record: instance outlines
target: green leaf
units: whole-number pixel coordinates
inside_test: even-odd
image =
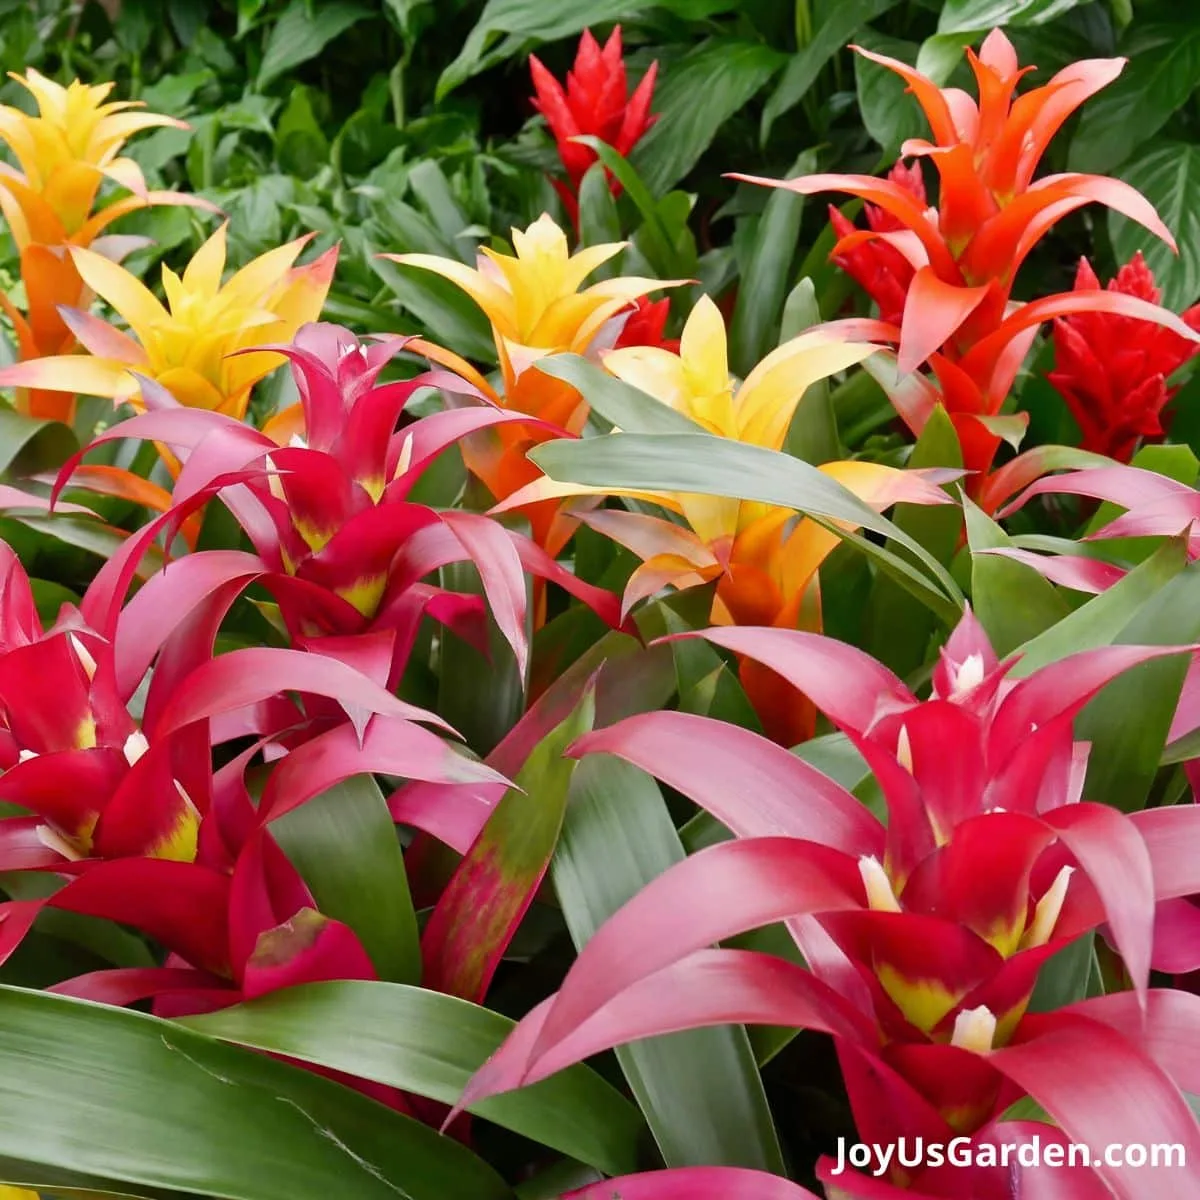
[[[353,0],[321,0],[317,5],[304,0],[292,0],[272,28],[266,43],[255,86],[261,91],[296,67],[316,57],[334,39],[364,17],[371,15],[372,10]]]
[[[1119,78],[1088,101],[1070,145],[1069,164],[1072,171],[1103,173],[1119,166],[1151,139],[1185,103],[1200,83],[1200,28],[1195,21],[1182,20],[1173,22],[1153,22],[1137,25],[1122,49],[1129,61]]]
[[[984,549],[1013,546],[1012,539],[964,495],[963,501],[971,560],[971,589],[974,608],[998,655],[1003,656],[1067,616],[1069,609],[1064,599],[1049,582],[1027,565],[999,555],[980,553]]]
[[[378,256],[377,246],[383,243],[372,235],[381,232],[377,226],[368,226],[368,235],[364,242],[364,256],[370,268],[395,296],[401,306],[425,326],[437,341],[455,347],[457,352],[474,361],[495,362],[496,353],[486,319],[469,298],[451,283],[426,271],[400,265]],[[389,252],[410,249],[388,243]]]
[[[944,34],[966,31],[986,31],[999,26],[1040,24],[1062,15],[1079,6],[1085,0],[946,0],[942,7],[937,32]]]
[[[703,432],[703,427],[681,412],[662,403],[635,387],[620,380],[595,363],[579,355],[560,354],[538,360],[535,370],[570,384],[584,395],[593,411],[627,433],[662,434],[695,434]]]
[[[1112,681],[1082,712],[1076,726],[1079,739],[1091,742],[1086,789],[1087,798],[1131,812],[1143,808],[1162,756],[1191,656],[1181,654],[1141,664]],[[1200,564],[1192,564],[1181,571],[1143,605],[1114,640],[1119,644],[1188,645],[1200,640]]]
[[[594,136],[584,135],[571,139],[587,146],[596,152],[601,162],[619,182],[646,222],[640,232],[646,243],[645,250],[653,266],[666,276],[679,275],[677,239],[667,227],[660,204],[635,168],[611,146]]]
[[[1143,193],[1155,207],[1179,245],[1178,257],[1165,244],[1153,238],[1139,225],[1111,212],[1108,219],[1114,253],[1119,262],[1127,262],[1140,249],[1163,292],[1162,303],[1168,308],[1179,310],[1193,303],[1200,294],[1200,208],[1193,202],[1200,184],[1200,145],[1180,142],[1155,142],[1123,167],[1119,174],[1128,183]]]
[[[923,597],[949,615],[961,597],[947,570],[916,542],[834,480],[807,463],[775,451],[706,434],[649,434],[615,433],[603,437],[569,441],[565,439],[536,447],[529,455],[550,478],[592,486],[727,496],[787,507],[809,515],[873,557],[882,566],[913,585]],[[895,539],[915,554],[941,586],[936,588],[925,575],[887,550],[831,522],[846,521]],[[660,403],[648,397],[647,404]]]
[[[864,126],[870,135],[882,148],[885,159],[896,157],[902,143],[910,138],[927,136],[928,128],[920,109],[903,80],[888,68],[856,55],[854,65],[858,104]],[[918,52],[917,44],[879,35],[868,29],[863,29],[857,40],[865,48],[911,64],[915,62]]]
[[[630,157],[654,194],[663,194],[688,173],[711,143],[719,128],[754,96],[786,62],[784,55],[761,43],[728,38],[708,40],[671,65],[656,90],[653,106],[660,118],[633,151]]]
[[[79,443],[70,427],[60,422],[30,417],[0,404],[0,475],[28,476],[59,467],[79,448]]]
[[[559,839],[576,760],[563,755],[569,745],[594,726],[596,693],[590,685],[572,712],[536,745],[515,777],[514,786],[504,793],[444,890],[425,929],[421,944],[429,985],[454,995],[482,998],[501,959],[543,879]]]
[[[280,116],[276,130],[277,157],[281,167],[290,173],[305,178],[310,177],[329,162],[330,145],[312,108],[308,87],[295,87],[286,106]]]
[[[1087,602],[1063,619],[1020,647],[1021,658],[1012,671],[1012,678],[1024,678],[1041,668],[1079,651],[1113,644],[1135,615],[1164,587],[1182,571],[1188,561],[1185,540],[1178,537],[1167,542],[1153,555],[1114,585]]]
[[[699,1029],[617,1047],[616,1056],[668,1166],[737,1165],[784,1174],[781,1152],[747,1034],[742,1026]],[[551,873],[575,946],[581,947],[612,914],[655,877],[685,856],[655,780],[611,755],[591,755],[581,762],[572,781],[570,805]]]
[[[1088,985],[1094,971],[1099,972],[1094,943],[1095,934],[1089,932],[1055,953],[1040,970],[1029,1007],[1032,1012],[1053,1012],[1085,999],[1088,994]]]
[[[620,242],[623,238],[616,200],[612,193],[607,175],[602,163],[594,163],[585,174],[579,193],[580,241],[583,246],[592,246]],[[610,278],[616,272],[611,262],[602,265],[592,276],[597,279]]]
[[[930,610],[889,577],[881,576],[874,581],[868,608],[868,651],[902,677],[922,666],[936,620]],[[949,562],[954,554],[962,528],[963,516],[957,505],[941,507],[898,505],[893,514],[893,523],[928,549],[939,561]],[[944,409],[939,405],[930,417],[915,446],[908,462],[910,468],[943,467],[961,468],[962,464],[958,436]]]
[[[468,1081],[515,1026],[512,1020],[453,996],[410,986],[345,981],[302,986],[276,992],[258,1000],[180,1022],[211,1036],[281,1054],[400,1089],[450,1106],[457,1102]],[[646,1127],[634,1107],[589,1067],[574,1066],[542,1082],[480,1102],[467,1110],[512,1131],[613,1175],[632,1171],[637,1166],[639,1140]]]
[[[7,1116],[0,1126],[0,1151],[5,1177],[16,1180],[83,1175],[93,1186],[120,1190],[120,1185],[170,1189],[229,1200],[327,1200],[331,1197],[426,1200],[502,1200],[512,1194],[493,1170],[460,1144],[345,1087],[262,1055],[230,1046],[148,1015],[43,993],[0,986],[0,1105]]]
[[[549,41],[574,35],[589,27],[640,15],[646,6],[643,0],[488,0],[456,59],[444,70],[437,84],[435,99],[440,101],[451,91],[480,71],[520,52],[528,40]],[[501,34],[516,35],[504,39],[499,49],[488,53]]]
[[[271,823],[271,830],[313,893],[320,912],[353,928],[383,980],[417,983],[422,972],[417,923],[407,880],[402,851],[383,796],[373,777],[365,774],[346,780]]]
[[[844,458],[829,379],[822,379],[813,383],[805,393],[793,416],[784,444],[787,453],[814,466]],[[781,343],[791,340],[822,321],[813,280],[807,276],[799,281],[789,295],[784,306],[781,322]]]
[[[766,103],[762,117],[761,138],[765,142],[776,119],[800,103],[826,63],[868,22],[880,16],[895,6],[899,0],[841,0],[828,8],[825,19],[798,53],[792,56],[778,84]]]
[[[775,346],[795,247],[799,234],[805,198],[785,189],[773,189],[756,224],[753,247],[742,273],[729,339],[729,356],[732,370],[743,378]],[[800,155],[785,177],[790,179],[814,172],[817,166],[816,153],[810,150]]]

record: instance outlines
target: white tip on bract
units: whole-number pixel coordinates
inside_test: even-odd
[[[952,1046],[978,1053],[986,1053],[992,1049],[997,1025],[996,1017],[985,1005],[974,1009],[962,1011],[957,1015],[951,1041]]]
[[[21,749],[18,754],[18,763],[24,763],[40,756],[37,752],[27,749]]]
[[[1075,870],[1074,866],[1063,866],[1054,881],[1038,902],[1032,922],[1021,939],[1021,949],[1027,949],[1045,945],[1051,937],[1057,924],[1067,893],[1070,879]]]
[[[961,695],[971,690],[983,681],[985,672],[983,655],[977,652],[969,655],[957,668],[954,681],[954,691],[955,695]]]
[[[902,912],[901,906],[896,896],[889,877],[878,859],[873,856],[864,856],[859,859],[858,865],[867,895],[868,905],[871,910],[886,912]]]
[[[84,856],[74,845],[51,827],[45,824],[36,826],[35,833],[41,844],[72,862],[81,860]]]
[[[906,726],[901,726],[897,740],[896,757],[901,766],[911,774],[913,769],[913,759],[911,745]]]
[[[130,766],[134,765],[149,749],[149,743],[141,730],[134,730],[127,738],[123,745],[123,753]]]
[[[81,640],[73,633],[68,633],[68,640],[89,681],[95,678],[97,665],[95,660]]]

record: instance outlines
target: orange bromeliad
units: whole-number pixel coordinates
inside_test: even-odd
[[[143,239],[101,236],[113,221],[141,207],[166,204],[185,205],[215,211],[214,206],[194,195],[165,191],[150,191],[136,162],[119,154],[126,141],[136,133],[155,127],[188,128],[184,123],[168,116],[139,111],[140,101],[104,102],[113,84],[87,86],[76,80],[65,88],[29,68],[25,75],[11,75],[35,98],[40,114],[33,117],[11,106],[0,106],[0,137],[15,157],[20,169],[0,164],[0,208],[18,249],[27,310],[23,313],[1,292],[0,307],[14,324],[21,361],[70,352],[76,339],[58,311],[61,304],[84,309],[93,297],[69,250],[88,247],[114,261],[142,243]],[[74,396],[21,388],[16,395],[19,408],[34,415],[71,421],[74,413]],[[100,185],[108,180],[128,190],[131,194],[94,212]]]
[[[762,625],[820,630],[821,622],[817,569],[840,541],[835,533],[789,509],[715,495],[637,493],[682,516],[683,524],[639,513],[604,508],[578,517],[636,554],[643,560],[628,582],[622,603],[625,610],[664,587],[687,588],[717,581],[711,618],[721,625]],[[603,365],[616,376],[689,417],[711,434],[780,451],[797,407],[809,385],[866,360],[878,347],[843,342],[817,332],[803,334],[772,351],[736,388],[729,372],[725,326],[716,305],[706,296],[697,303],[684,328],[679,355],[652,346],[618,349],[602,354]],[[770,737],[790,746],[812,735],[815,710],[775,673],[746,658],[741,665],[741,680]],[[949,498],[922,474],[864,462],[825,463],[819,469],[880,511],[897,502],[942,503]],[[504,509],[547,498],[632,494],[617,488],[591,487],[541,478],[507,500]]]
[[[967,58],[978,84],[978,102],[959,89],[942,89],[907,64],[857,48],[860,54],[902,76],[922,107],[934,140],[910,139],[901,147],[904,157],[930,159],[941,181],[937,207],[925,205],[922,189],[906,178],[819,174],[783,181],[744,176],[738,178],[804,194],[835,191],[861,197],[890,219],[872,221],[872,228],[843,233],[832,254],[845,262],[866,245],[885,247],[907,260],[906,294],[899,309],[890,294],[883,321],[849,321],[830,327],[844,337],[897,344],[898,380],[886,383],[901,417],[917,435],[938,403],[945,407],[955,425],[976,495],[1002,439],[997,419],[1025,355],[1043,322],[1081,312],[1103,312],[1155,322],[1193,341],[1197,338],[1174,314],[1137,297],[1097,289],[1051,295],[1026,304],[1011,302],[1014,275],[1035,245],[1059,219],[1090,203],[1100,203],[1135,221],[1174,247],[1174,241],[1150,202],[1128,184],[1112,178],[1070,172],[1033,179],[1040,160],[1058,129],[1083,102],[1116,78],[1125,63],[1122,59],[1086,60],[1069,65],[1042,86],[1017,96],[1017,83],[1032,67],[1021,68],[1009,40],[997,29]],[[937,383],[915,372],[928,362]]]

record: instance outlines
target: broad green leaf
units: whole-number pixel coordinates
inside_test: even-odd
[[[286,107],[280,115],[275,133],[278,160],[282,168],[290,173],[304,178],[312,176],[329,161],[330,144],[313,110],[308,87],[294,87]]]
[[[838,483],[809,464],[771,450],[706,434],[642,434],[616,433],[603,437],[543,444],[529,455],[550,478],[591,486],[728,496],[796,509],[835,529],[839,536],[870,553],[881,566],[908,580],[930,603],[952,608],[961,597],[947,570],[922,547]],[[936,587],[923,574],[885,549],[829,522],[847,521],[892,538],[914,553],[941,587]]]
[[[882,148],[884,158],[889,161],[896,156],[902,143],[909,138],[928,136],[928,128],[920,109],[903,80],[888,68],[856,55],[854,65],[859,110],[866,130]],[[919,47],[913,43],[879,35],[867,28],[859,33],[858,42],[865,48],[911,64],[915,62]]]
[[[1094,933],[1089,932],[1075,940],[1052,956],[1040,970],[1029,1007],[1032,1012],[1053,1012],[1087,998],[1090,979],[1099,969],[1096,959]]]
[[[0,1106],[6,1114],[0,1125],[0,1152],[6,1177],[16,1180],[77,1175],[102,1188],[162,1188],[229,1200],[324,1200],[334,1196],[366,1200],[488,1200],[503,1200],[512,1194],[494,1171],[460,1144],[341,1085],[260,1054],[230,1046],[148,1015],[42,993],[0,986]]]
[[[844,458],[829,379],[822,379],[813,383],[805,393],[793,416],[784,445],[787,453],[814,466]],[[799,281],[788,296],[783,310],[781,322],[781,343],[793,339],[822,321],[813,280],[807,276]]]
[[[761,138],[765,142],[776,119],[800,103],[827,62],[868,22],[882,15],[896,5],[899,0],[841,0],[828,7],[825,19],[813,33],[811,39],[790,59],[782,77],[763,108]]]
[[[1087,798],[1133,812],[1143,807],[1157,771],[1191,656],[1182,654],[1140,664],[1106,686],[1077,719],[1077,737],[1092,743],[1085,794]],[[1119,644],[1188,645],[1200,641],[1200,564],[1190,564],[1143,604],[1114,641]]]
[[[1149,22],[1136,26],[1121,50],[1130,59],[1119,78],[1086,102],[1078,128],[1071,140],[1068,161],[1073,171],[1105,173],[1122,164],[1151,139],[1186,102],[1200,83],[1200,24],[1186,19],[1172,22]]]
[[[743,377],[775,346],[793,258],[804,208],[804,197],[784,189],[772,189],[756,226],[753,247],[742,274],[729,337],[730,366],[735,373]],[[790,179],[814,172],[818,166],[814,151],[804,151],[785,176]]]
[[[593,362],[579,355],[563,354],[540,359],[535,370],[572,385],[584,395],[593,411],[625,433],[663,434],[697,434],[703,432],[703,427],[681,412],[617,378]]]
[[[363,18],[371,14],[372,10],[353,0],[322,0],[315,4],[305,0],[293,0],[271,28],[257,76],[256,87],[260,91],[298,66],[316,57],[335,38]]]
[[[640,15],[646,7],[644,0],[488,0],[456,59],[445,69],[438,82],[435,98],[439,101],[473,75],[507,57],[515,56],[529,40],[549,41],[574,35],[589,27]],[[493,48],[500,35],[513,35],[504,39],[498,50]]]
[[[747,1034],[741,1026],[694,1030],[617,1047],[615,1053],[668,1166],[728,1164],[783,1173],[782,1156]],[[590,755],[581,762],[572,781],[570,802],[551,876],[576,947],[585,944],[605,920],[648,883],[685,855],[656,782],[644,773],[608,755]]]
[[[616,202],[603,164],[595,162],[584,175],[579,194],[580,242],[584,247],[623,241],[621,225]],[[591,278],[598,279],[610,278],[616,273],[616,269],[611,260],[596,270]]]
[[[456,1104],[467,1082],[513,1029],[514,1021],[461,999],[426,989],[400,985],[339,981],[281,990],[258,1000],[180,1022],[214,1037],[281,1054],[390,1086],[449,1105]],[[613,1175],[629,1171],[637,1165],[638,1141],[646,1128],[635,1108],[590,1068],[576,1065],[540,1083],[480,1102],[467,1111]]]
[[[1062,15],[1079,6],[1085,0],[946,0],[942,7],[937,32],[944,34],[966,31],[987,31],[997,26],[1041,24]]]
[[[559,838],[576,761],[563,755],[569,745],[594,725],[596,696],[590,686],[572,713],[537,744],[494,809],[443,892],[424,931],[421,944],[428,985],[454,995],[481,1000],[501,959],[544,877]]]
[[[312,891],[320,912],[353,928],[383,980],[416,984],[422,975],[417,923],[406,876],[403,854],[382,793],[371,775],[352,777],[272,822],[271,830]]]
[[[763,43],[724,38],[705,41],[671,66],[656,89],[653,108],[660,118],[633,151],[631,159],[653,193],[662,195],[688,173],[711,143],[719,128],[754,96],[784,64],[786,57]]]
[[[30,476],[59,467],[79,448],[79,443],[70,427],[60,422],[30,417],[0,404],[0,475]]]
[[[661,205],[634,166],[611,146],[594,136],[584,135],[572,140],[588,146],[596,152],[601,162],[618,181],[643,218],[644,224],[639,232],[640,238],[645,244],[643,248],[652,264],[660,273],[660,277],[680,277],[684,273],[678,261],[679,255],[678,239],[665,222]]]
[[[1193,303],[1200,294],[1200,208],[1194,202],[1200,183],[1200,146],[1192,143],[1156,141],[1123,166],[1119,176],[1143,194],[1153,204],[1178,243],[1179,255],[1175,255],[1168,246],[1148,235],[1142,227],[1114,213],[1108,214],[1109,230],[1117,262],[1128,262],[1137,250],[1141,250],[1163,293],[1162,304],[1177,311]]]
[[[379,225],[371,224],[367,228],[364,252],[368,265],[395,296],[401,306],[425,326],[436,341],[455,348],[457,352],[474,361],[495,362],[496,354],[486,319],[474,304],[459,288],[427,271],[402,266],[379,256],[379,246],[391,253],[420,248],[394,245],[389,238],[385,245]]]
[[[488,655],[448,631],[440,638],[437,711],[464,739],[473,750],[482,756],[490,752],[520,718],[524,709],[526,684],[516,657],[489,610],[487,617]],[[484,595],[483,583],[473,562],[456,562],[443,567],[441,573],[443,585],[454,591]],[[532,599],[531,589],[526,578],[527,603]],[[530,637],[530,622],[527,618],[525,634]],[[473,680],[473,686],[463,687],[463,680]]]
[[[865,646],[873,655],[902,677],[922,665],[935,624],[934,614],[891,578],[882,575],[875,578],[868,609],[869,638]],[[958,506],[931,507],[899,504],[893,514],[893,522],[931,552],[940,561],[949,562],[953,556],[962,528],[963,516]],[[938,406],[928,421],[910,456],[908,466],[912,468],[941,467],[961,468],[961,452],[956,431],[944,409]]]
[[[1012,678],[1022,678],[1072,653],[1112,644],[1137,613],[1164,587],[1182,571],[1188,561],[1184,539],[1173,539],[1117,583],[1087,602],[1063,619],[1020,647],[1021,657],[1012,672]]]
[[[1002,657],[1067,616],[1069,608],[1054,586],[1026,565],[1002,556],[979,552],[985,549],[1012,546],[1012,541],[1004,531],[965,496],[963,500],[971,562],[971,589],[973,606],[997,653]]]

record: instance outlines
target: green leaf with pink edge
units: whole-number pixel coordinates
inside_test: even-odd
[[[590,684],[573,712],[537,744],[514,779],[515,786],[505,792],[443,892],[424,931],[421,945],[427,986],[477,1002],[481,1001],[500,961],[545,876],[561,832],[575,760],[564,757],[564,751],[576,738],[593,727],[595,712],[595,686]]]

